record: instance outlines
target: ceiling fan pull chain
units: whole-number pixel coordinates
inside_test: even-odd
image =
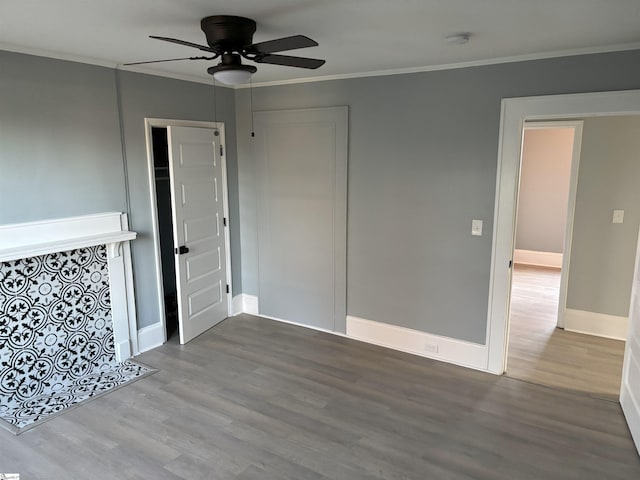
[[[253,95],[252,80],[250,77],[250,104],[251,124],[251,137],[255,137],[254,126],[254,122],[253,101]]]

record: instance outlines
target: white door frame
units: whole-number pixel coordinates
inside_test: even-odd
[[[232,283],[230,237],[230,228],[228,198],[228,187],[227,183],[225,134],[224,123],[220,122],[195,121],[152,118],[145,118],[145,133],[149,182],[151,211],[152,218],[156,276],[158,299],[158,306],[160,315],[163,343],[167,342],[166,333],[166,323],[161,253],[158,220],[157,202],[155,184],[155,176],[153,152],[152,127],[161,127],[165,128],[170,126],[183,127],[194,127],[216,129],[220,132],[220,143],[222,147],[221,164],[222,171],[223,209],[224,215],[227,220],[227,225],[224,229],[227,276],[226,280],[230,290],[227,295],[228,315],[232,316]],[[171,168],[168,175],[172,175]]]
[[[487,370],[495,374],[505,373],[508,338],[508,319],[510,303],[511,270],[510,266],[514,245],[517,197],[523,129],[526,120],[546,120],[603,116],[636,115],[640,114],[640,90],[619,91],[502,99],[497,171],[489,297],[486,340],[488,353]]]
[[[525,122],[524,130],[546,129],[559,128],[574,128],[574,135],[570,171],[569,192],[567,206],[564,241],[563,243],[561,276],[559,292],[559,296],[557,320],[557,327],[564,328],[564,317],[566,309],[566,301],[567,293],[573,230],[573,226],[579,167],[582,140],[583,120],[558,120],[556,121]],[[519,179],[516,193],[519,197],[520,181]],[[514,228],[518,227],[514,224]]]

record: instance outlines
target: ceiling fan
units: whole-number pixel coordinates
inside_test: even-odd
[[[296,35],[258,43],[252,43],[254,34],[256,30],[256,22],[248,18],[236,16],[219,15],[206,17],[201,20],[201,28],[205,34],[208,46],[177,39],[158,36],[150,36],[150,38],[192,47],[214,55],[208,56],[198,56],[151,61],[128,63],[124,65],[135,65],[182,60],[213,60],[221,57],[220,64],[208,68],[207,72],[222,83],[233,85],[246,82],[257,69],[254,65],[242,64],[242,57],[257,63],[262,63],[310,69],[316,69],[324,64],[325,60],[302,57],[275,54],[273,53],[303,48],[317,46],[317,42],[303,35]]]

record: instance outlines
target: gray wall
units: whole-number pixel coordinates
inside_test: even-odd
[[[485,336],[500,105],[504,97],[640,88],[640,51],[631,51],[394,76],[320,82],[254,89],[254,109],[265,110],[342,105],[350,106],[350,138],[348,252],[348,314],[484,344]],[[111,69],[0,51],[0,222],[9,223],[106,211],[126,211],[126,188],[119,128],[116,73]],[[122,114],[131,206],[131,227],[141,233],[133,245],[140,327],[159,321],[153,270],[143,117],[213,120],[211,87],[121,71]],[[249,90],[218,89],[218,119],[226,122],[230,198],[234,293],[258,294],[256,212],[250,138]],[[470,222],[474,217],[484,220],[484,237],[470,237]],[[234,148],[234,102],[237,116],[238,168]]]
[[[106,68],[0,51],[0,224],[22,222],[110,211],[126,211],[124,175],[118,118],[114,71]]]
[[[214,121],[212,86],[126,72],[77,63],[0,51],[0,224],[112,211],[129,212],[131,228],[140,234],[133,243],[134,273],[139,327],[159,322],[151,222],[144,125],[144,117]],[[234,294],[241,291],[236,153],[235,142],[235,102],[233,89],[217,88],[217,120],[225,122],[226,130]],[[126,172],[128,176],[131,209],[127,209]],[[124,138],[121,137],[119,113],[122,117]],[[122,100],[118,103],[118,84]],[[123,163],[123,142],[126,159]]]
[[[574,128],[556,128],[540,129],[525,129],[523,142],[517,217],[516,248],[541,252],[563,253],[564,242],[567,214],[574,135]]]
[[[640,217],[640,116],[622,117],[590,118],[585,120],[584,125],[574,222],[567,297],[567,308],[620,316],[628,316]],[[625,210],[623,224],[612,224],[612,212],[615,208]]]
[[[255,88],[252,96],[255,111],[345,105],[350,107],[347,302],[348,314],[478,343],[485,343],[499,123],[501,98],[510,97],[640,88],[640,51],[630,51],[383,77],[377,77]],[[255,183],[249,132],[250,118],[249,90],[236,90],[243,293],[258,295]],[[471,219],[484,219],[484,236],[471,237]]]
[[[139,327],[147,326],[158,322],[161,314],[158,310],[155,270],[155,255],[153,247],[153,233],[144,124],[144,118],[179,119],[209,121],[214,121],[214,100],[212,86],[128,72],[119,72],[120,82],[125,152],[130,191],[131,217],[132,228],[139,233],[133,245],[133,256]],[[217,121],[225,122],[227,168],[229,191],[233,293],[238,294],[243,290],[240,274],[240,262],[237,179],[234,90],[216,87],[216,101]]]

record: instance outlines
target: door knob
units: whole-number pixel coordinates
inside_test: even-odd
[[[180,255],[189,253],[189,248],[183,245],[178,248],[175,249],[175,253]]]

